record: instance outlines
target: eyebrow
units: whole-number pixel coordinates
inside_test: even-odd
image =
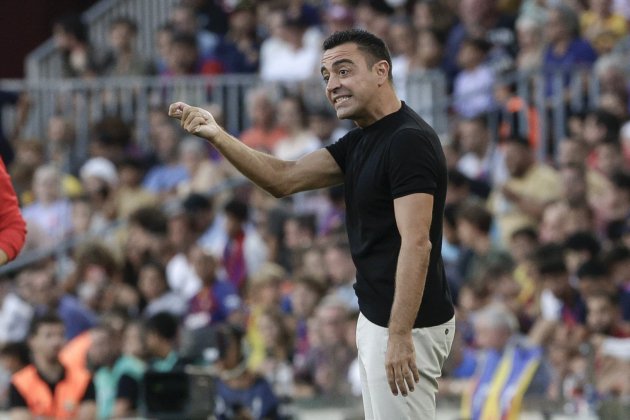
[[[351,60],[347,58],[342,58],[344,59],[340,59],[332,63],[331,67],[333,68],[346,63],[353,64],[354,66],[354,62]],[[326,70],[325,66],[322,65],[320,69],[321,74],[322,73]]]

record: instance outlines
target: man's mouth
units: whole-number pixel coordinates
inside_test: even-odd
[[[340,96],[334,99],[334,104],[336,105],[344,102],[350,98],[350,96]]]

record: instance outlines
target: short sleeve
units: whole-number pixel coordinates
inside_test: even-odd
[[[349,132],[333,144],[326,146],[326,148],[332,156],[337,163],[344,175],[346,171],[346,160],[352,143],[352,139],[360,132],[356,129]]]
[[[432,194],[436,192],[438,181],[438,158],[430,138],[420,130],[408,129],[401,131],[395,135],[390,146],[388,160],[388,171],[392,197],[394,199],[414,193],[425,193]]]

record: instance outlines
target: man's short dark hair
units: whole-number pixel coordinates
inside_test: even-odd
[[[585,251],[589,252],[592,257],[596,257],[599,253],[601,249],[600,243],[596,237],[591,233],[586,231],[577,232],[569,236],[565,241],[564,246],[566,250],[577,251]]]
[[[525,238],[533,242],[538,242],[538,232],[534,227],[530,226],[525,226],[515,230],[510,236],[512,240],[517,239],[515,238],[521,237]]]
[[[166,235],[168,220],[165,214],[160,208],[152,206],[147,206],[136,209],[129,217],[129,223],[138,226],[151,233],[158,235]]]
[[[458,210],[457,215],[457,219],[466,221],[482,232],[488,234],[491,229],[493,218],[492,214],[481,204],[473,201],[474,202],[467,202],[462,204]]]
[[[549,243],[541,245],[537,248],[533,255],[534,263],[539,275],[549,275],[566,274],[568,273],[563,256],[564,248],[561,244],[553,243]]]
[[[327,38],[323,43],[323,47],[324,51],[329,50],[341,45],[348,43],[353,43],[357,45],[358,49],[365,53],[371,58],[366,61],[371,68],[377,61],[386,60],[389,66],[388,78],[391,82],[393,80],[392,71],[392,62],[390,53],[388,48],[383,40],[371,33],[361,29],[349,29],[351,30],[339,31],[334,33]]]
[[[238,220],[238,221],[243,223],[247,221],[249,216],[249,209],[247,204],[243,201],[239,199],[232,199],[225,205],[224,210],[226,214],[231,216]]]
[[[55,312],[49,312],[35,317],[31,322],[28,336],[32,337],[36,335],[42,325],[48,325],[52,324],[59,325],[64,325],[63,321]]]
[[[173,341],[177,337],[178,329],[178,321],[175,316],[168,312],[159,312],[145,321],[145,328],[146,332],[151,332],[166,340]]]
[[[595,259],[590,259],[581,264],[577,270],[576,275],[579,280],[588,279],[597,279],[608,276],[608,270],[606,266],[599,260]]]

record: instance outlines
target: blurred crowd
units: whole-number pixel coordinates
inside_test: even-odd
[[[300,0],[236,1],[182,0],[155,33],[156,55],[150,58],[133,49],[140,23],[124,17],[111,21],[108,46],[91,45],[82,21],[73,15],[57,20],[52,33],[64,59],[64,76],[86,78],[139,75],[182,76],[244,73],[260,77],[263,82],[293,83],[318,77],[322,38],[335,31],[359,26],[387,40],[392,54],[394,82],[404,100],[407,76],[436,70],[446,76],[452,99],[450,128],[443,142],[450,172],[442,249],[446,273],[457,310],[456,340],[439,392],[462,399],[471,417],[486,409],[484,402],[535,396],[558,403],[566,413],[590,413],[608,399],[630,399],[630,76],[630,4],[625,0],[374,0],[313,2]],[[87,162],[77,162],[73,122],[64,115],[51,115],[45,139],[22,139],[18,133],[0,142],[28,227],[26,250],[54,247],[71,239],[83,238],[62,257],[47,258],[6,276],[0,284],[0,400],[7,401],[8,377],[28,362],[31,320],[54,311],[64,323],[66,344],[59,352],[70,352],[104,380],[95,381],[99,418],[128,415],[141,408],[136,390],[145,371],[170,371],[189,364],[217,368],[217,412],[226,419],[247,412],[253,419],[287,415],[290,401],[319,397],[359,397],[360,387],[355,341],[358,306],[352,285],[356,274],[345,234],[342,186],[277,200],[243,181],[224,189],[225,182],[242,178],[201,139],[188,136],[166,117],[167,103],[149,110],[148,150],[141,149],[128,122],[113,114],[92,125]],[[264,83],[248,92],[245,103],[249,125],[237,135],[245,144],[290,161],[336,140],[351,128],[328,109],[309,103],[309,93],[271,89]],[[553,139],[546,160],[540,160],[537,118],[545,109],[528,109],[528,133],[517,127],[519,118],[503,118],[498,130],[490,122],[497,113],[525,106],[502,75],[541,71],[549,80],[539,87],[550,100],[569,93],[550,81],[552,73],[580,68],[592,71],[598,83],[599,101],[581,113],[566,112],[566,138]],[[220,122],[224,110],[211,103],[210,108]]]

